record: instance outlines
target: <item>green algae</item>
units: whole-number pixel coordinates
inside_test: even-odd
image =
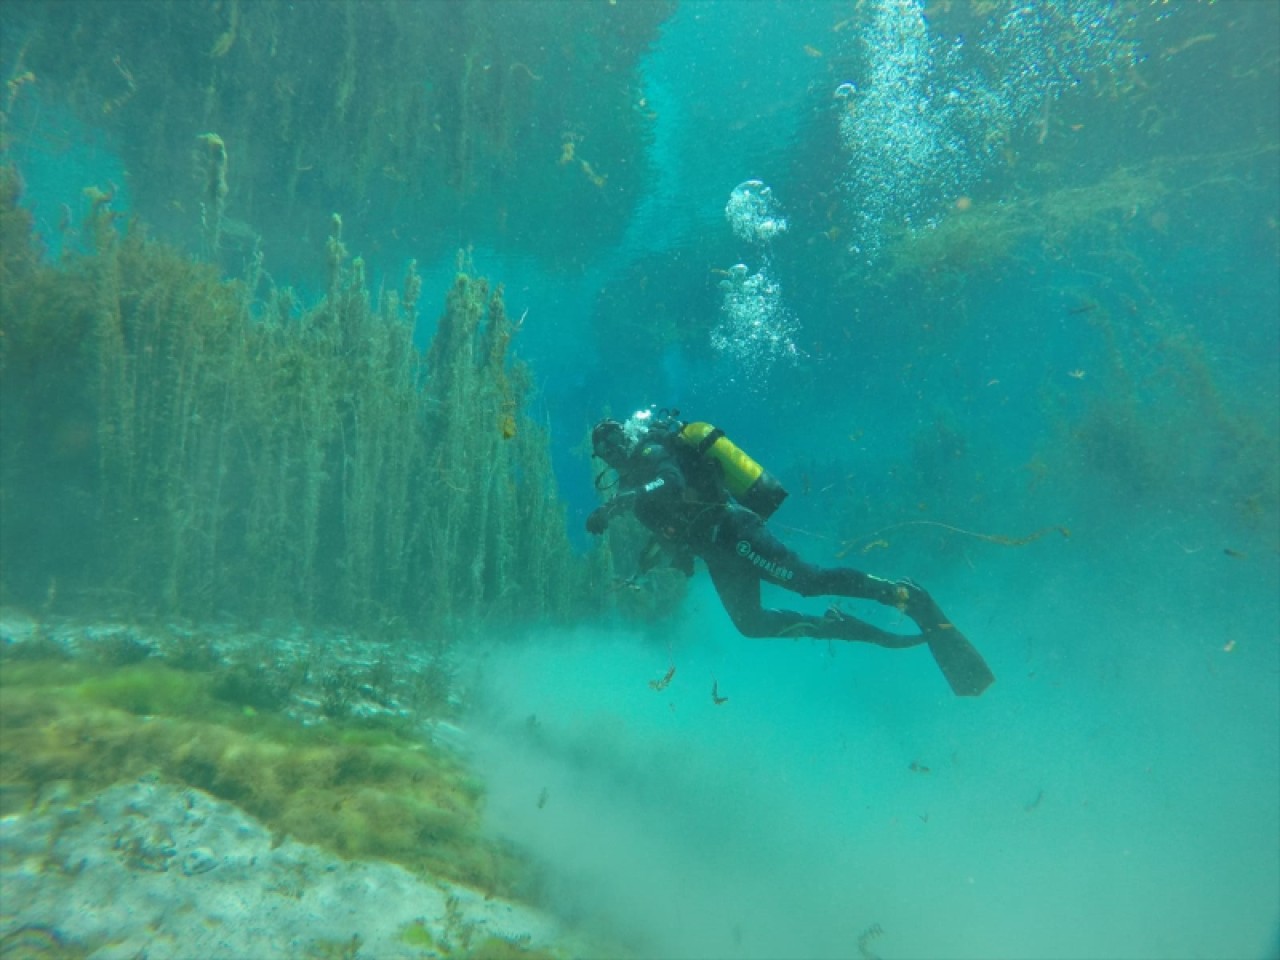
[[[0,785],[10,794],[35,797],[52,784],[65,784],[72,797],[84,797],[111,784],[151,775],[204,790],[257,816],[280,836],[315,844],[346,858],[378,858],[396,862],[423,876],[458,882],[492,894],[525,899],[536,898],[536,871],[512,849],[486,835],[481,826],[483,788],[455,755],[390,728],[353,730],[336,726],[306,727],[282,715],[256,711],[247,716],[241,706],[216,699],[216,675],[189,673],[151,662],[112,669],[79,661],[5,661],[0,672]]]
[[[420,920],[406,925],[400,933],[400,939],[408,945],[426,950],[435,950],[436,940],[424,922]]]
[[[411,947],[421,950],[423,958],[436,957],[451,960],[557,960],[558,955],[550,951],[531,947],[521,940],[490,935],[475,941],[473,928],[459,929],[454,925],[440,938],[435,937],[425,923],[419,920],[405,926],[400,933],[401,941]]]
[[[149,221],[188,229],[206,256],[246,260],[258,230],[270,255],[298,244],[315,221],[310,198],[321,196],[346,209],[367,211],[352,225],[374,238],[411,231],[423,257],[446,254],[450,238],[465,234],[484,246],[502,245],[551,263],[576,266],[624,233],[630,213],[651,187],[642,155],[655,115],[636,104],[640,60],[677,4],[672,0],[639,3],[501,4],[459,0],[441,17],[437,4],[316,0],[303,4],[137,0],[128,4],[49,4],[31,0],[8,0],[5,13],[21,28],[21,65],[39,79],[33,91],[10,83],[8,108],[35,110],[35,91],[104,133],[120,152],[137,208]],[[28,133],[16,112],[6,132],[22,146]],[[573,209],[575,230],[563,230],[563,211]]]
[[[0,307],[0,486],[7,528],[0,542],[0,600],[48,613],[112,612],[131,620],[177,616],[197,620],[282,618],[341,626],[377,640],[422,631],[440,645],[477,623],[563,620],[598,611],[585,562],[572,550],[551,464],[547,429],[528,415],[533,377],[510,351],[514,330],[499,287],[463,271],[456,276],[425,354],[414,342],[421,283],[411,262],[400,293],[371,294],[362,260],[349,257],[335,216],[326,255],[327,294],[310,309],[301,308],[290,291],[222,279],[213,267],[150,239],[136,223],[122,230],[109,193],[95,190],[85,228],[94,248],[54,264],[40,262],[14,170],[0,166]],[[146,656],[120,638],[119,658]]]

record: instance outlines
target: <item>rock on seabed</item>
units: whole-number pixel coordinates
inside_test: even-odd
[[[304,957],[325,944],[359,943],[358,954],[386,960],[421,960],[437,952],[403,939],[410,924],[441,945],[498,936],[538,949],[547,947],[564,934],[554,919],[530,908],[442,882],[430,883],[390,863],[345,861],[315,847],[280,838],[240,810],[201,791],[143,779],[107,789],[81,804],[69,804],[59,796],[47,797],[32,810],[0,819],[0,941],[25,928],[48,927],[64,944],[83,947],[93,960],[140,957],[156,960]]]

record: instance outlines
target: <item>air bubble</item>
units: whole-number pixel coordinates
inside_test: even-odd
[[[725,214],[736,237],[749,242],[766,244],[787,230],[787,221],[781,216],[779,208],[770,188],[761,181],[752,179],[744,182],[735,187],[726,206]]]
[[[956,196],[966,195],[1011,136],[1047,121],[1054,100],[1089,74],[1106,68],[1121,69],[1139,60],[1134,46],[1124,35],[1129,15],[1108,0],[1073,0],[1072,4],[1011,3],[1002,15],[994,15],[976,42],[944,41],[930,34],[921,0],[877,0],[859,38],[867,66],[856,90],[852,82],[840,84],[833,95],[847,104],[839,114],[839,134],[849,159],[844,186],[851,207],[850,248],[873,260],[887,232],[905,227],[935,225]]]

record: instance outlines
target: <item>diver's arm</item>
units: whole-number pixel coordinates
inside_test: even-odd
[[[641,452],[641,463],[652,464],[651,479],[627,489],[596,509],[588,517],[586,527],[588,532],[594,535],[603,534],[612,518],[623,512],[640,508],[661,507],[666,504],[679,501],[685,487],[685,478],[674,459],[656,445]]]

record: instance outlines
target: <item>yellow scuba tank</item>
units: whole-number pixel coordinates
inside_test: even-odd
[[[776,511],[788,494],[781,484],[759,464],[728,439],[722,430],[704,422],[693,422],[682,426],[677,435],[681,441],[692,448],[701,456],[709,457],[720,464],[728,491],[741,504],[766,519]]]

